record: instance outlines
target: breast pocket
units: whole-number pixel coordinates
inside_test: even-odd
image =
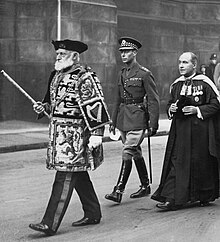
[[[142,80],[140,79],[134,79],[136,80],[129,79],[127,82],[127,86],[130,87],[142,87]]]

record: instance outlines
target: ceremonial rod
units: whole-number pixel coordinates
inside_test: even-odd
[[[151,149],[150,136],[147,137],[148,141],[148,153],[149,157],[148,155],[149,161],[149,166],[150,178],[150,182],[152,185],[152,166],[151,153]]]
[[[24,94],[33,104],[36,104],[37,103],[28,93],[13,80],[3,69],[1,72],[14,86],[18,88],[20,92]],[[49,114],[45,111],[44,110],[44,114],[49,118]]]

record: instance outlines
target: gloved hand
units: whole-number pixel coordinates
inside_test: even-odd
[[[39,114],[45,111],[45,109],[43,103],[38,101],[38,103],[37,101],[34,105],[33,103],[33,110],[38,114]]]
[[[89,149],[92,149],[97,147],[102,144],[102,136],[99,136],[91,135],[90,139],[89,137],[89,141],[88,145]]]
[[[156,134],[157,132],[157,130],[153,128],[149,128],[148,131],[147,136],[152,136]]]
[[[110,124],[109,129],[110,134],[112,132],[114,136],[115,134],[115,129],[116,127],[112,124]]]

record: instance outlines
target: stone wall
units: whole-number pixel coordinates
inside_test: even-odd
[[[55,19],[56,13],[56,4],[52,1],[27,1],[25,0],[21,1],[4,0],[2,6],[3,10],[3,14],[1,14],[1,28],[0,45],[1,57],[0,61],[1,69],[3,69],[13,78],[34,98],[38,100],[42,98],[46,85],[47,79],[51,69],[51,62],[53,58],[52,50],[50,44],[50,40],[56,37],[56,23]],[[32,110],[30,101],[24,96],[13,86],[6,79],[1,77],[1,117],[3,120],[12,119],[26,119],[34,120],[35,116]]]
[[[36,100],[42,100],[47,86],[47,81],[55,60],[55,54],[51,41],[57,38],[57,0],[2,0],[0,4],[0,68],[3,69],[13,78]],[[90,50],[82,54],[81,59],[82,63],[93,67],[99,76],[101,80],[106,96],[106,100],[110,103],[111,95],[110,90],[113,90],[111,80],[115,74],[116,62],[115,54],[116,36],[116,16],[117,10],[113,1],[109,0],[61,0],[61,39],[67,38],[81,40],[88,44]],[[14,119],[27,120],[35,121],[35,116],[30,101],[24,96],[4,78],[0,75],[0,120]]]
[[[121,67],[121,61],[117,50],[118,46],[117,39],[122,36],[127,35],[135,37],[143,43],[143,47],[138,55],[138,59],[141,64],[151,69],[156,79],[160,94],[161,102],[161,113],[165,112],[170,83],[178,76],[177,65],[178,56],[184,51],[194,51],[199,57],[200,63],[208,63],[211,52],[219,52],[219,42],[220,30],[219,26],[220,16],[220,2],[211,0],[136,0],[61,0],[61,13],[62,17],[61,26],[61,38],[71,38],[85,41],[89,46],[89,51],[82,54],[82,62],[92,66],[99,76],[103,85],[106,101],[110,111],[112,107],[112,98],[117,72]],[[4,69],[10,75],[36,100],[41,100],[46,89],[48,76],[53,67],[55,56],[51,40],[57,38],[57,0],[0,0],[0,69]],[[24,96],[4,78],[0,75],[0,120],[17,119],[34,121],[35,117],[30,101]]]
[[[200,63],[208,63],[211,53],[215,52],[219,53],[219,42],[220,30],[219,26],[220,20],[220,2],[211,0],[207,1],[197,0],[199,1],[167,0],[140,0],[136,1],[130,0],[115,0],[118,10],[118,36],[131,36],[135,37],[141,41],[143,46],[138,55],[138,59],[141,64],[151,69],[156,78],[161,100],[161,113],[165,112],[170,83],[178,76],[177,63],[178,56],[185,51],[192,51],[198,55]],[[120,61],[118,55],[116,60]]]

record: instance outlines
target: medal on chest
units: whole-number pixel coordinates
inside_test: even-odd
[[[200,100],[199,96],[203,95],[203,86],[201,85],[197,86],[194,86],[193,89],[193,94],[192,94],[194,97],[195,102],[199,102]]]
[[[197,86],[194,86],[193,89],[193,96],[196,96],[203,95],[203,86],[201,85]]]

